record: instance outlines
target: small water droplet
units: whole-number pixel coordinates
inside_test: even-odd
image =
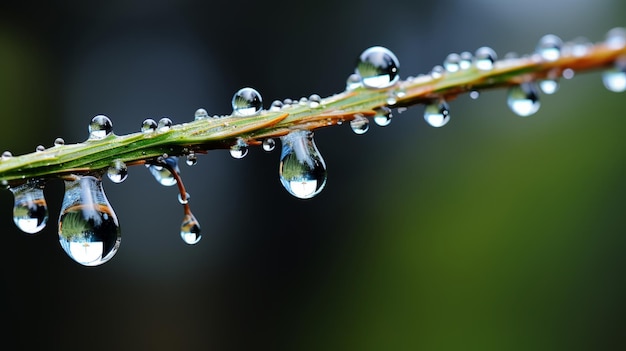
[[[111,120],[107,116],[101,115],[96,115],[91,121],[89,125],[89,140],[98,140],[102,139],[111,134],[113,129]]]
[[[293,102],[293,100],[289,98],[287,98],[283,100],[284,105],[291,105]]]
[[[322,99],[321,98],[318,94],[311,94],[308,99],[310,108],[316,108],[320,106],[321,104]]]
[[[186,157],[186,161],[185,161],[188,166],[193,166],[197,164],[197,157],[194,151],[190,151],[187,155]]]
[[[469,52],[465,51],[460,54],[459,68],[462,70],[465,70],[470,68],[472,64],[473,59],[473,55]]]
[[[326,183],[327,175],[325,163],[314,142],[312,131],[301,130],[299,131],[294,131],[281,138],[282,148],[279,171],[281,183],[289,193],[298,198],[303,199],[311,198],[321,192]]]
[[[475,90],[474,90],[469,93],[470,98],[474,100],[478,99],[480,96],[480,92]]]
[[[609,90],[613,92],[622,92],[626,91],[626,55],[625,57],[621,57],[616,60],[614,67],[607,70],[602,73],[602,80],[605,87]]]
[[[511,87],[508,92],[507,101],[509,108],[518,115],[524,117],[529,116],[535,113],[539,110],[540,106],[539,96],[534,83],[530,82],[528,83],[523,83],[519,85]]]
[[[102,185],[101,179],[91,176],[76,176],[74,180],[65,180],[65,192],[58,225],[59,239],[61,246],[70,257],[80,264],[87,266],[95,266],[103,264],[113,257],[119,247],[121,239],[120,227],[116,216],[105,195]]]
[[[441,65],[437,65],[433,67],[430,73],[430,76],[434,79],[438,79],[442,77],[443,75],[444,69]]]
[[[377,113],[376,114],[373,119],[375,123],[379,126],[383,127],[387,126],[391,123],[392,113],[390,108],[386,107],[382,107],[374,111]]]
[[[191,197],[189,193],[186,193],[185,198],[184,200],[179,192],[179,194],[177,196],[178,200],[181,205],[186,205],[189,201],[190,197]]]
[[[35,150],[37,152],[41,152],[45,151],[45,146],[41,145],[38,145]]]
[[[200,108],[196,110],[194,114],[194,119],[197,120],[201,119],[208,118],[208,113],[204,108]]]
[[[7,160],[13,157],[12,153],[11,152],[7,150],[8,151],[4,151],[0,157],[1,160]]]
[[[575,74],[575,72],[574,70],[570,68],[567,68],[563,70],[562,74],[563,78],[567,79],[568,80],[574,78]]]
[[[362,86],[361,81],[361,79],[359,75],[355,73],[353,73],[347,78],[346,83],[346,90],[350,91],[358,88]]]
[[[399,63],[394,53],[385,47],[375,46],[367,49],[360,55],[357,61],[356,73],[361,77],[361,82],[365,87],[372,88],[385,88],[391,86],[397,82],[399,78],[398,71],[399,67]]]
[[[65,144],[65,143],[64,139],[59,137],[54,140],[54,146],[60,146]]]
[[[497,59],[497,54],[492,48],[488,47],[480,47],[476,52],[474,58],[474,64],[476,68],[480,70],[487,71],[493,69],[494,64]]]
[[[157,182],[164,186],[172,186],[178,183],[173,175],[167,168],[161,165],[157,164],[146,164],[146,166]],[[178,166],[178,157],[174,156],[163,159],[169,166],[173,167],[176,172],[180,174],[180,170]]]
[[[546,79],[539,82],[539,86],[542,92],[546,94],[553,94],[557,92],[559,87],[559,83],[557,80],[553,79]]]
[[[430,104],[425,107],[424,116],[425,121],[430,125],[434,127],[441,127],[445,125],[449,122],[450,118],[449,111],[449,107],[445,100],[441,99],[438,102]]]
[[[607,33],[606,38],[606,43],[610,48],[615,49],[619,49],[626,46],[626,28],[617,27],[612,29]]]
[[[159,132],[165,132],[169,131],[172,125],[172,121],[171,119],[167,117],[164,117],[160,119],[158,123],[157,128]]]
[[[583,37],[578,37],[570,42],[564,43],[562,50],[562,54],[564,55],[568,54],[577,57],[581,57],[587,54],[587,53],[593,45],[589,40]]]
[[[304,106],[305,105],[308,103],[308,98],[304,97],[301,97],[299,100],[299,104]]]
[[[236,144],[232,146],[231,145],[230,152],[231,156],[236,159],[240,159],[245,157],[248,153],[248,146],[242,139],[238,139]]]
[[[279,100],[274,100],[271,105],[269,110],[272,111],[279,111],[283,107],[283,103]]]
[[[273,151],[275,149],[276,143],[274,139],[272,138],[267,138],[263,140],[262,145],[263,150],[269,152]]]
[[[16,226],[21,230],[26,233],[32,234],[37,233],[45,227],[48,219],[48,210],[43,191],[44,184],[42,180],[32,180],[10,189],[14,196],[13,219]]]
[[[186,213],[182,221],[180,234],[183,241],[188,244],[192,245],[198,243],[201,238],[201,233],[200,225],[198,221],[192,213]]]
[[[107,170],[107,175],[110,180],[115,183],[121,183],[127,178],[128,174],[128,170],[126,165],[123,161],[119,160],[114,160]]]
[[[562,41],[557,35],[547,34],[540,39],[536,48],[535,52],[540,55],[541,58],[547,61],[555,61],[559,59],[561,55],[561,49],[563,45]]]
[[[443,68],[448,72],[453,73],[459,71],[460,69],[459,62],[460,64],[461,59],[460,55],[456,53],[450,53],[445,59],[443,63]]]
[[[350,126],[354,133],[358,134],[359,135],[365,134],[369,129],[369,120],[365,117],[361,115],[356,115],[353,120],[350,121]]]
[[[252,116],[260,112],[263,108],[262,101],[262,97],[258,91],[250,87],[246,87],[241,89],[234,94],[232,101],[233,113],[239,116]]]
[[[150,118],[146,118],[142,123],[141,130],[144,133],[149,133],[154,132],[157,128],[158,127],[157,122]]]

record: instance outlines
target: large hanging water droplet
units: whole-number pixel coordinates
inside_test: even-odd
[[[540,106],[539,96],[534,83],[530,82],[528,83],[523,83],[519,85],[511,87],[509,91],[508,90],[507,101],[508,105],[511,110],[518,115],[524,117],[529,116],[535,113],[539,110]]]
[[[303,199],[311,198],[321,192],[326,183],[327,175],[325,163],[314,142],[312,131],[302,130],[300,131],[294,131],[281,138],[282,148],[279,172],[281,183],[289,193],[296,197]]]
[[[561,39],[555,35],[549,34],[544,36],[540,39],[536,48],[536,53],[540,55],[543,60],[550,61],[555,61],[559,59],[561,55],[561,50],[563,43]]]
[[[232,101],[233,113],[239,116],[252,116],[260,112],[263,106],[262,103],[262,97],[258,91],[250,87],[246,87],[241,89],[234,94]]]
[[[626,91],[626,57],[621,57],[616,60],[614,67],[607,70],[603,72],[602,77],[603,83],[605,87],[609,90],[613,92],[622,92]]]
[[[89,125],[89,140],[97,140],[102,139],[111,134],[113,129],[111,120],[107,116],[101,115],[96,115],[91,121]]]
[[[13,220],[17,227],[25,233],[33,234],[42,230],[46,225],[48,218],[48,210],[43,191],[43,180],[32,180],[19,186],[10,188],[14,196]]]
[[[107,170],[107,175],[110,180],[115,183],[121,183],[127,178],[128,174],[128,170],[126,165],[123,161],[119,160],[114,160]]]
[[[350,126],[354,133],[359,134],[357,135],[365,134],[369,129],[369,120],[365,117],[361,115],[356,115],[354,119],[350,121]]]
[[[425,121],[430,125],[434,127],[441,127],[447,124],[450,120],[449,107],[445,100],[441,99],[441,100],[435,103],[430,104],[425,107],[424,116]]]
[[[172,186],[178,183],[173,175],[169,170],[169,169],[158,164],[148,164],[148,169],[153,176],[157,182],[164,186]],[[173,156],[163,159],[169,166],[173,167],[176,172],[180,173],[178,165],[178,157]]]
[[[480,70],[487,71],[493,69],[494,64],[497,59],[497,54],[492,48],[488,47],[482,47],[476,50],[474,57],[474,64],[476,68]]]
[[[392,112],[390,108],[386,107],[381,107],[375,111],[376,115],[372,118],[377,125],[382,127],[387,126],[391,123],[392,116]]]
[[[186,213],[182,221],[180,235],[184,242],[191,245],[195,244],[199,242],[201,238],[201,233],[200,225],[198,221],[193,214],[189,212],[190,213]]]
[[[72,180],[65,180],[65,193],[59,219],[58,229],[60,244],[67,254],[78,263],[87,266],[96,266],[104,263],[111,259],[118,249],[121,241],[121,232],[117,218],[104,193],[101,179],[91,176],[77,176]]]
[[[375,46],[367,49],[361,54],[357,62],[356,73],[360,76],[362,84],[366,87],[371,88],[386,88],[396,83],[399,78],[398,72],[399,64],[398,60],[393,52],[386,48],[379,46]]]

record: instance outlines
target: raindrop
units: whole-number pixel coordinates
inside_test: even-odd
[[[359,135],[365,134],[369,129],[369,120],[365,117],[361,115],[356,115],[353,120],[350,121],[350,126],[354,133],[358,134]]]
[[[80,264],[87,266],[96,266],[104,263],[111,259],[118,249],[121,241],[121,232],[117,218],[105,195],[102,185],[101,179],[91,176],[75,176],[73,180],[65,180],[65,193],[59,219],[58,232],[61,246],[70,257]]]
[[[449,111],[449,107],[445,100],[441,99],[438,102],[430,104],[425,107],[424,116],[425,121],[430,125],[434,127],[441,127],[445,125],[449,122],[450,118]]]
[[[65,144],[65,143],[64,139],[59,137],[54,140],[54,146],[60,146]]]
[[[350,91],[358,88],[362,86],[361,81],[361,79],[359,75],[355,73],[353,73],[347,78],[346,83],[346,90]]]
[[[283,103],[279,100],[274,100],[271,105],[269,110],[272,111],[279,111],[283,107]]]
[[[172,125],[172,121],[170,118],[164,117],[160,119],[158,123],[157,128],[159,132],[165,132],[169,131]]]
[[[114,160],[107,170],[107,175],[110,180],[115,183],[121,183],[127,178],[128,174],[128,170],[126,165],[123,161],[119,160]]]
[[[186,213],[182,221],[180,235],[184,242],[191,245],[195,244],[199,242],[201,238],[200,229],[200,225],[198,221],[193,214],[190,212]]]
[[[25,233],[33,234],[42,230],[46,225],[48,218],[48,210],[43,191],[43,181],[33,179],[19,186],[9,188],[14,197],[13,220],[17,227]]]
[[[561,55],[561,50],[563,43],[561,39],[557,36],[550,34],[544,36],[540,39],[535,51],[546,61],[555,61],[559,59]]]
[[[156,180],[159,183],[164,186],[172,186],[178,183],[173,175],[169,170],[169,169],[158,164],[151,164],[147,165],[150,172]],[[180,173],[178,165],[178,159],[176,156],[172,156],[164,159],[164,160],[169,166],[173,167],[176,172]]]
[[[1,160],[7,160],[11,158],[13,157],[11,156],[13,156],[11,152],[7,150],[8,151],[4,151],[0,157]]]
[[[281,182],[287,191],[294,196],[303,199],[311,198],[318,194],[325,187],[327,176],[326,165],[313,140],[313,132],[306,130],[298,130],[281,137],[282,148],[279,171]]]
[[[230,153],[233,158],[240,159],[245,157],[248,153],[248,146],[242,139],[238,139],[236,144],[232,145],[230,149]]]
[[[546,79],[539,82],[539,86],[542,92],[546,94],[553,94],[557,92],[559,88],[559,83],[557,80],[553,79]]]
[[[615,49],[619,49],[626,46],[626,28],[617,27],[612,29],[607,33],[606,38],[606,43],[610,48]]]
[[[262,110],[262,98],[258,91],[250,87],[246,87],[241,89],[234,94],[232,101],[233,113],[239,116],[252,116],[258,113]]]
[[[99,140],[104,138],[112,133],[112,123],[110,119],[106,116],[102,115],[96,115],[91,121],[89,125],[89,140]]]
[[[443,67],[446,71],[451,73],[459,71],[460,67],[459,64],[461,60],[461,58],[459,54],[455,53],[450,53],[445,59],[443,63]]]
[[[609,90],[613,92],[622,92],[626,91],[626,56],[617,59],[613,67],[607,70],[602,73],[602,80],[605,87]]]
[[[480,70],[487,71],[493,69],[494,64],[497,59],[497,55],[495,51],[489,47],[480,47],[476,52],[474,58],[474,64],[476,68]]]
[[[276,145],[276,143],[274,139],[272,138],[267,138],[263,140],[262,145],[263,150],[269,152],[274,150]]]
[[[518,115],[524,117],[529,116],[535,113],[539,110],[540,106],[539,96],[534,83],[530,82],[528,83],[523,83],[519,85],[511,87],[509,91],[508,90],[507,101],[508,105],[511,110]]]
[[[45,146],[41,145],[38,145],[35,150],[37,152],[41,152],[45,151]]]
[[[197,120],[201,119],[208,118],[208,113],[204,108],[200,108],[196,110],[194,114],[194,119]]]
[[[197,164],[197,157],[194,151],[190,151],[187,155],[186,157],[186,161],[185,161],[188,166],[193,166]]]
[[[142,124],[141,130],[143,133],[147,133],[154,132],[157,128],[157,122],[152,119],[148,118],[149,119],[145,119]]]
[[[386,107],[382,107],[376,110],[376,114],[373,118],[374,121],[377,125],[382,127],[387,126],[391,123],[392,113],[390,108]]]
[[[462,70],[465,70],[470,68],[472,64],[473,58],[472,54],[469,52],[465,51],[460,54],[459,68]]]
[[[360,76],[363,86],[370,88],[385,88],[391,86],[397,82],[399,78],[398,72],[399,66],[398,60],[393,52],[386,48],[379,46],[375,46],[367,49],[362,53],[357,61],[356,73]]]

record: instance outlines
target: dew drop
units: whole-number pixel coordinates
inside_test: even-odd
[[[555,61],[559,59],[561,55],[561,49],[563,45],[562,41],[557,35],[547,34],[540,39],[536,48],[535,52],[541,56],[541,58],[547,61]]]
[[[365,117],[361,115],[356,115],[353,120],[350,121],[350,126],[352,130],[355,134],[361,135],[366,133],[369,129],[369,120]]]
[[[606,38],[606,43],[610,48],[615,49],[619,49],[626,46],[626,28],[617,27],[612,29],[607,33]]]
[[[204,108],[200,108],[196,110],[194,114],[194,120],[205,119],[203,118],[208,118],[208,113]]]
[[[112,123],[110,119],[106,116],[102,115],[96,115],[91,121],[89,125],[89,140],[99,140],[104,138],[112,133]]]
[[[80,264],[87,266],[95,266],[103,264],[113,257],[119,247],[121,239],[121,231],[116,215],[106,197],[102,185],[101,179],[91,176],[76,176],[74,180],[65,180],[65,192],[58,225],[58,233],[61,246],[70,257]]]
[[[392,114],[391,110],[387,107],[383,107],[376,110],[376,114],[373,118],[374,121],[377,125],[382,127],[387,126],[391,123]]]
[[[128,170],[126,165],[123,161],[119,160],[114,160],[107,170],[107,175],[110,180],[115,183],[121,183],[127,178],[128,174]]]
[[[201,238],[200,229],[200,225],[198,221],[193,214],[189,212],[190,213],[186,213],[182,221],[180,234],[183,241],[188,244],[192,245],[198,243]]]
[[[327,175],[325,163],[314,142],[313,137],[313,132],[304,130],[290,132],[281,138],[282,148],[279,171],[280,179],[282,184],[289,193],[298,198],[303,199],[311,198],[320,193],[326,183]]]
[[[267,138],[263,140],[262,145],[263,150],[269,152],[273,151],[275,149],[276,143],[274,139],[272,138]]]
[[[61,146],[65,144],[65,143],[64,139],[59,137],[54,140],[54,146]]]
[[[279,111],[283,107],[283,103],[279,100],[274,100],[271,105],[269,110],[272,111]]]
[[[369,88],[385,88],[391,86],[397,82],[399,78],[398,71],[399,67],[399,63],[394,53],[385,47],[375,46],[367,49],[362,53],[357,61],[356,73],[360,76],[362,85]]]
[[[165,132],[169,131],[172,125],[172,121],[171,119],[167,117],[164,117],[160,119],[157,125],[157,128],[159,132]]]
[[[178,200],[181,205],[185,205],[188,204],[190,197],[191,197],[189,193],[185,193],[185,199],[183,199],[180,193],[177,196]]]
[[[488,47],[480,47],[476,52],[474,58],[474,64],[476,68],[483,71],[487,71],[493,69],[494,64],[497,59],[497,54],[492,48]]]
[[[523,83],[519,85],[511,87],[508,92],[507,101],[509,108],[518,115],[524,117],[529,116],[535,113],[539,110],[540,106],[539,96],[534,83]]]
[[[539,87],[543,93],[548,94],[553,94],[557,92],[559,88],[559,83],[557,80],[553,79],[546,79],[539,82]]]
[[[0,157],[1,160],[7,160],[13,157],[12,153],[11,152],[7,150],[8,151],[4,151]]]
[[[474,100],[478,99],[480,96],[480,92],[476,90],[474,90],[469,93],[470,98]]]
[[[461,59],[460,55],[456,53],[450,53],[445,59],[443,63],[443,68],[448,72],[452,73],[456,72],[460,70],[460,66],[459,66]]]
[[[441,127],[445,125],[449,122],[450,118],[449,111],[449,107],[445,100],[441,99],[441,100],[435,103],[430,104],[425,107],[424,116],[425,121],[430,125],[434,127]]]
[[[185,161],[188,166],[193,166],[197,164],[197,157],[194,151],[190,151],[187,155]]]
[[[232,145],[230,149],[230,153],[233,158],[237,159],[241,159],[245,157],[248,153],[248,146],[242,139],[238,139],[236,144]]]
[[[311,94],[308,99],[310,108],[315,108],[320,107],[322,99],[321,98],[318,94]]]
[[[436,65],[431,69],[430,76],[434,79],[438,79],[442,77],[444,72],[444,68],[440,65]]]
[[[154,132],[157,128],[158,127],[157,122],[150,118],[147,118],[149,119],[145,119],[142,123],[141,130],[143,133],[149,133]]]
[[[574,78],[575,74],[575,72],[574,70],[570,68],[567,68],[563,70],[562,74],[563,78],[567,79],[568,80]]]
[[[351,91],[356,89],[362,86],[361,82],[361,78],[358,74],[354,73],[347,78],[346,83],[346,90]]]
[[[472,64],[473,58],[472,54],[469,52],[465,51],[460,54],[459,68],[462,70],[465,70],[470,68]]]
[[[178,183],[173,175],[169,170],[169,169],[158,164],[151,164],[147,165],[148,169],[158,183],[164,186],[172,186]],[[163,159],[169,166],[173,167],[176,172],[180,173],[178,165],[178,157],[173,156]]]
[[[26,233],[32,234],[37,233],[45,227],[48,219],[48,210],[46,201],[44,196],[43,189],[44,184],[42,180],[33,180],[19,186],[10,188],[14,196],[13,219],[16,226],[21,230]]]
[[[37,152],[41,152],[45,151],[45,146],[41,145],[38,145],[35,150]]]
[[[622,57],[615,61],[614,67],[607,70],[602,73],[602,80],[605,87],[609,90],[613,92],[622,92],[626,91],[626,57]]]
[[[232,101],[233,113],[239,116],[252,116],[258,113],[262,110],[262,98],[258,91],[250,87],[246,87],[241,89],[234,94]]]

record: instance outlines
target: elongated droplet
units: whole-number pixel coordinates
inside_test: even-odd
[[[358,134],[359,135],[365,134],[369,129],[369,120],[365,117],[360,115],[356,115],[354,119],[350,121],[350,126],[354,133]]]
[[[442,99],[438,102],[430,104],[425,107],[424,116],[425,121],[430,125],[434,127],[441,127],[447,124],[450,120],[449,107],[445,100]]]
[[[234,94],[232,101],[233,113],[239,116],[252,116],[258,113],[262,110],[263,106],[262,101],[262,97],[258,91],[250,87],[246,87],[241,89]]]
[[[285,136],[281,137],[282,148],[279,172],[281,182],[287,191],[294,196],[303,199],[311,198],[321,192],[326,183],[327,176],[326,165],[313,140],[313,133],[310,131],[302,130],[292,132]]]
[[[128,174],[128,170],[126,165],[123,161],[119,160],[114,160],[107,170],[107,175],[110,180],[115,183],[121,183],[127,178]]]
[[[17,227],[25,233],[33,234],[42,230],[46,225],[48,218],[48,210],[46,201],[44,196],[43,189],[44,184],[42,180],[32,180],[24,184],[10,189],[14,196],[13,220]]]
[[[474,64],[476,68],[480,70],[487,71],[492,69],[497,58],[497,54],[492,48],[488,47],[480,47],[476,52],[474,56]]]
[[[120,227],[116,216],[105,195],[102,185],[101,179],[91,176],[76,176],[76,180],[65,180],[65,193],[59,219],[58,229],[60,244],[67,254],[78,263],[87,266],[96,266],[104,263],[111,259],[118,250],[121,239]]]
[[[180,235],[184,242],[191,245],[195,244],[199,242],[201,238],[201,233],[200,224],[192,213],[189,213],[184,216],[181,226],[181,230]]]
[[[523,83],[519,85],[511,87],[508,93],[507,100],[508,105],[511,110],[518,115],[524,117],[529,116],[535,113],[539,110],[540,106],[539,96],[534,83]]]
[[[153,176],[157,182],[164,186],[172,186],[178,183],[175,178],[172,174],[167,168],[157,164],[148,165],[148,169]],[[180,170],[178,166],[178,157],[172,156],[165,159],[164,161],[174,168],[176,172],[180,173]]]
[[[360,76],[363,86],[370,88],[386,88],[396,83],[399,78],[398,72],[399,64],[398,60],[393,52],[386,48],[379,46],[375,46],[367,49],[361,54],[357,62],[356,73]]]
[[[561,50],[563,43],[561,39],[555,35],[549,34],[544,36],[540,39],[535,51],[546,61],[555,61],[560,58],[561,54]]]
[[[382,127],[387,126],[391,123],[392,115],[391,109],[387,107],[382,107],[376,110],[376,114],[373,119],[374,121],[377,125]]]
[[[89,140],[97,140],[102,139],[111,134],[113,129],[111,120],[106,116],[102,115],[98,115],[94,117],[89,125]]]
[[[613,92],[622,92],[626,91],[626,57],[621,57],[616,60],[613,68],[611,68],[603,72],[602,77],[603,83],[605,87],[609,90]]]

